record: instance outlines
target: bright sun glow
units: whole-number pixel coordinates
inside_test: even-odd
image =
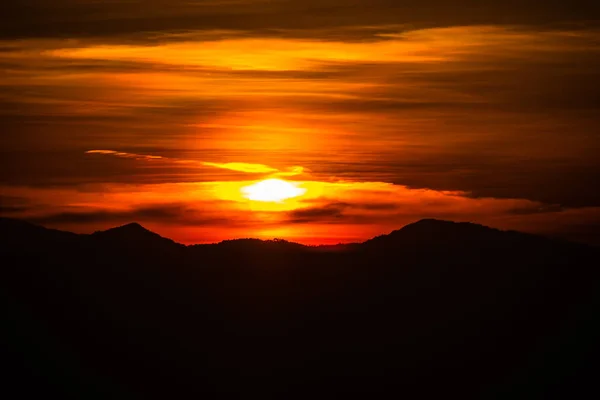
[[[306,189],[297,187],[297,184],[279,179],[267,179],[251,185],[241,188],[244,197],[250,200],[268,202],[280,202],[286,199],[297,197],[306,193]]]

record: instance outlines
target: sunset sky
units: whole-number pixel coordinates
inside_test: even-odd
[[[425,217],[463,221],[600,243],[600,11],[593,1],[514,1],[368,0],[9,0],[0,4],[0,216],[26,219],[50,227],[86,233],[135,221],[181,243],[203,243],[241,237],[282,238],[310,244],[360,241]]]

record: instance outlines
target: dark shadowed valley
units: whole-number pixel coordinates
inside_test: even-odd
[[[363,398],[387,395],[421,398],[437,395],[477,398],[577,398],[586,393],[596,392],[597,339],[600,331],[600,281],[598,248],[466,223],[424,220],[356,245],[309,247],[284,241],[234,240],[212,245],[185,246],[162,237],[135,223],[86,236],[52,230],[17,220],[1,219],[2,301],[6,311],[2,359],[8,368],[4,384],[22,394],[84,398],[213,398],[342,398],[353,395]]]

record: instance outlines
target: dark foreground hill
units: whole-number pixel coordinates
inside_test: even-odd
[[[18,390],[19,398],[34,395],[86,398],[345,398],[380,398],[384,395],[426,398],[433,396],[479,398],[575,398],[597,394],[597,342],[600,332],[600,259],[597,248],[464,223],[423,220],[361,244],[329,248],[313,248],[283,241],[238,240],[215,245],[183,246],[134,224],[86,236],[46,229],[20,221],[0,219],[1,295],[6,312],[2,359],[9,373],[4,375],[5,390]]]

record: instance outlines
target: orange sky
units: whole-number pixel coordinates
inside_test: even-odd
[[[441,218],[460,221],[473,221],[501,228],[546,233],[566,228],[584,220],[600,221],[600,207],[568,209],[525,199],[472,198],[466,192],[410,188],[385,182],[332,179],[328,181],[310,180],[311,174],[298,166],[281,170],[262,164],[234,163],[217,163],[102,150],[87,151],[89,157],[118,157],[132,162],[165,168],[169,164],[198,165],[250,174],[262,174],[264,179],[165,183],[109,183],[83,184],[76,187],[5,187],[6,198],[27,199],[28,205],[21,211],[26,218],[44,225],[79,232],[91,232],[137,220],[149,228],[182,243],[211,243],[235,237],[282,238],[312,245],[362,241],[423,218]]]
[[[494,226],[596,241],[600,225],[600,194],[596,180],[600,171],[599,109],[600,30],[592,23],[561,20],[566,12],[551,8],[537,12],[538,18],[520,21],[519,13],[500,5],[484,5],[469,19],[433,0],[434,7],[414,6],[408,14],[389,12],[394,6],[379,0],[363,11],[336,0],[327,1],[337,13],[325,18],[316,2],[236,0],[234,14],[231,2],[172,2],[168,14],[159,0],[140,5],[61,0],[56,5],[26,4],[42,11],[28,14],[37,29],[21,30],[10,22],[0,30],[0,122],[1,128],[0,214],[79,232],[88,232],[134,221],[183,243],[210,242],[237,237],[284,238],[312,244],[363,240],[425,217],[479,222]],[[294,183],[304,193],[279,202],[257,201],[245,197],[242,188],[265,179],[280,179]]]

